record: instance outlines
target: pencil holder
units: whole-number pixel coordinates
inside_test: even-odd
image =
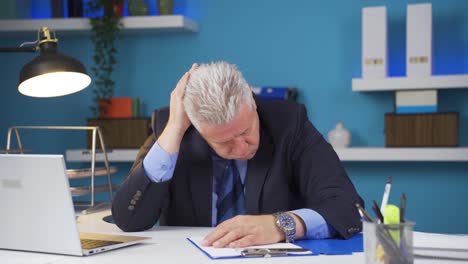
[[[364,246],[365,257],[366,259],[366,264],[412,264],[414,260],[413,249],[413,232],[414,222],[407,222],[399,224],[382,224],[367,222],[363,222]]]

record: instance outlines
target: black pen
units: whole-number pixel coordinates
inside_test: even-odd
[[[400,203],[400,223],[404,223],[405,221],[405,217],[406,201],[406,196],[404,192],[401,196]]]
[[[379,219],[380,223],[384,223],[384,218],[380,210],[379,211],[379,207],[375,200],[373,200],[373,206],[372,208],[378,219]]]

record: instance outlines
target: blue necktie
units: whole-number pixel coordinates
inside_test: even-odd
[[[237,215],[245,214],[245,200],[242,182],[241,181],[240,175],[235,164],[233,160],[226,160],[222,176],[218,185],[217,192],[217,196],[218,196],[216,205],[217,207],[217,224],[218,224]]]

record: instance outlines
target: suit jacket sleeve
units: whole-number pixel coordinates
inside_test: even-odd
[[[331,146],[324,139],[308,119],[304,106],[301,106],[297,118],[298,122],[294,132],[291,145],[293,169],[299,183],[298,188],[307,208],[311,208],[323,216],[327,223],[333,226],[340,236],[344,238],[348,238],[361,230],[361,226],[360,217],[354,204],[358,203],[363,204],[362,200],[359,196],[341,164],[340,160]]]
[[[159,129],[153,125],[154,133],[149,136],[141,148],[133,165],[129,174],[124,181],[117,192],[112,205],[112,214],[117,226],[124,231],[132,232],[145,230],[153,227],[160,217],[162,210],[169,201],[169,188],[171,180],[159,183],[151,182],[147,176],[143,168],[143,159],[156,141],[159,134],[162,129]]]

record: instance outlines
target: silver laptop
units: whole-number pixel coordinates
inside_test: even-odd
[[[84,234],[78,233],[68,179],[65,173],[65,163],[62,155],[0,154],[0,249],[20,250],[81,256],[94,254],[138,243],[148,238],[122,235]]]

